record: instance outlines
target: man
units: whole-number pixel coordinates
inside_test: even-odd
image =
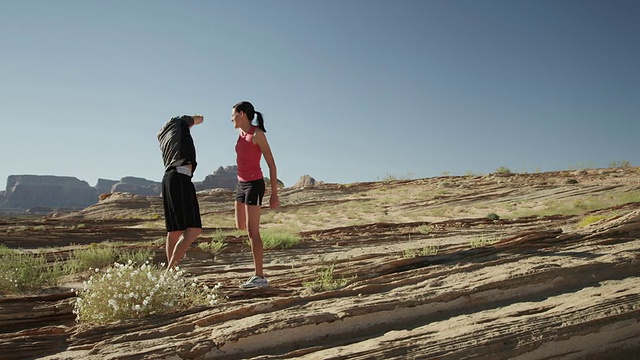
[[[162,182],[162,196],[164,208],[165,222],[167,232],[166,251],[168,269],[175,268],[185,254],[191,244],[202,232],[202,226],[198,202],[195,189],[191,180],[197,165],[195,147],[190,132],[192,126],[203,123],[203,115],[183,115],[169,120],[160,130],[157,135],[162,153],[165,170]]]

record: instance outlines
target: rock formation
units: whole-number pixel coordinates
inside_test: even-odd
[[[309,175],[304,175],[291,187],[296,188],[302,188],[310,186],[315,186],[316,184],[320,184],[323,182],[317,182],[314,178]]]
[[[73,177],[59,176],[19,175],[12,175],[8,177],[6,190],[5,191],[4,202],[0,207],[4,209],[25,209],[37,207],[54,209],[56,208],[79,209],[91,205],[97,201],[97,191],[86,182]]]
[[[640,169],[619,173],[578,175],[578,183],[566,184],[567,173],[536,174],[508,177],[454,177],[323,186],[282,192],[282,206],[271,225],[283,220],[300,225],[302,241],[293,248],[265,251],[265,268],[272,287],[247,291],[238,289],[237,284],[252,274],[252,258],[244,236],[227,235],[225,248],[213,259],[189,254],[180,267],[210,286],[221,282],[226,301],[212,306],[196,307],[168,315],[114,322],[107,325],[75,324],[72,310],[76,294],[67,286],[32,295],[0,297],[0,353],[4,359],[298,359],[638,359],[640,341]],[[148,227],[150,215],[162,212],[159,198],[117,195],[81,212],[77,217],[11,225],[13,232],[0,233],[0,241],[12,247],[56,244],[50,255],[53,260],[74,249],[73,244],[88,244],[110,238],[140,246],[163,235],[163,229]],[[202,200],[204,220],[232,217],[233,191],[219,191]],[[321,279],[321,284],[340,279],[346,280],[340,286],[316,292],[307,291],[307,284]],[[590,209],[583,209],[586,200],[627,199]],[[128,211],[147,214],[137,223],[132,215],[117,221],[113,215]],[[558,215],[558,203],[573,204],[576,211]],[[485,216],[490,210],[505,216],[493,221]],[[161,260],[165,249],[152,247]],[[81,221],[86,226],[70,230],[70,226]],[[101,212],[99,221],[90,214]],[[451,186],[438,188],[444,180]],[[554,209],[554,215],[541,214]]]
[[[112,186],[110,192],[114,193],[117,192],[125,192],[130,193],[135,195],[150,196],[160,196],[162,189],[161,183],[159,182],[152,181],[142,178],[128,176],[130,177],[124,177],[117,183]]]
[[[111,193],[112,191],[112,187],[120,181],[114,180],[102,179],[98,179],[98,180],[95,187],[98,194]]]
[[[202,182],[195,184],[197,191],[211,189],[221,188],[226,189],[235,189],[237,182],[237,166],[233,165],[234,166],[228,166],[223,168],[222,166],[218,167],[212,174],[206,176]]]
[[[161,183],[138,177],[128,176],[118,180],[98,179],[96,186],[92,187],[86,182],[73,177],[69,177],[42,175],[12,175],[8,177],[6,190],[0,192],[0,212],[23,212],[29,209],[34,213],[48,212],[57,209],[63,209],[72,210],[84,208],[97,203],[103,194],[118,193],[127,193],[143,196],[160,196],[162,188]],[[197,191],[216,189],[228,189],[235,190],[237,182],[237,167],[235,166],[220,167],[211,174],[206,176],[202,182],[194,182]],[[279,186],[284,187],[283,183],[279,180]]]

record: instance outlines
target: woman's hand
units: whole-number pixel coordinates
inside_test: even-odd
[[[273,193],[270,197],[270,207],[271,209],[275,209],[279,207],[279,201],[277,193]]]

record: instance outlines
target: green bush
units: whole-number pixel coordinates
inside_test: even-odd
[[[422,234],[428,234],[432,232],[433,231],[433,227],[430,225],[421,225],[417,227],[416,226],[416,231],[417,231]]]
[[[141,318],[153,315],[161,315],[183,310],[195,306],[212,306],[220,301],[219,284],[212,288],[201,286],[193,279],[186,278],[183,270],[169,270],[147,263],[137,267],[130,261],[126,264],[116,263],[105,271],[95,270],[95,274],[88,280],[84,282],[84,288],[77,291],[78,297],[74,307],[74,313],[78,322],[87,322],[103,324],[119,320]]]
[[[629,161],[625,160],[621,161],[614,161],[610,163],[610,167],[615,168],[628,168],[632,167],[631,163]]]
[[[5,245],[4,244],[0,244],[0,256],[3,256],[8,254],[12,254],[16,251],[14,250],[9,248]]]
[[[350,279],[342,277],[338,279],[334,278],[335,264],[332,264],[320,271],[318,277],[312,281],[303,283],[303,286],[312,293],[317,292],[334,290],[340,288],[344,286],[348,283]]]
[[[210,242],[203,242],[198,244],[198,246],[202,251],[207,252],[208,252],[215,255],[220,253],[221,251],[226,245],[223,240],[214,240]]]
[[[502,174],[510,174],[511,172],[511,170],[503,166],[502,166],[495,170],[495,173]]]
[[[437,255],[439,251],[439,246],[437,245],[428,245],[430,246],[426,246],[421,249],[408,249],[403,251],[403,258],[409,259],[410,258],[429,256]]]
[[[492,245],[498,242],[500,240],[498,239],[493,237],[487,238],[485,236],[481,236],[478,238],[476,238],[470,241],[470,246],[473,248],[483,247],[485,246]]]
[[[500,216],[495,213],[489,213],[486,217],[487,219],[492,220],[499,220],[500,218]]]
[[[591,215],[593,216],[588,216],[584,218],[579,222],[577,226],[580,227],[585,227],[593,223],[597,222],[601,220],[606,219],[606,216],[600,215]]]
[[[148,261],[152,261],[155,256],[155,252],[150,249],[136,249],[132,251],[126,251],[124,250],[120,251],[118,258],[118,262],[123,263],[128,263],[130,260],[133,264],[140,265],[144,264]]]
[[[299,234],[292,233],[283,231],[267,230],[262,233],[261,236],[263,243],[264,249],[285,249],[290,248],[298,244],[301,240]]]
[[[95,244],[92,244],[85,248],[76,249],[71,252],[69,260],[70,266],[76,269],[76,271],[83,271],[92,268],[103,268],[109,266],[118,260],[122,252],[116,247],[107,245],[107,246]]]
[[[56,261],[52,264],[48,263],[47,258],[43,255],[24,254],[13,251],[9,251],[3,250],[0,254],[0,293],[25,293],[41,289],[46,286],[56,286],[61,276],[65,275],[64,269],[61,263]]]
[[[113,245],[108,245],[92,244],[85,248],[72,250],[68,262],[68,267],[74,271],[77,272],[98,268],[98,269],[107,267],[116,262],[125,263],[131,262],[140,265],[148,261],[153,259],[154,255],[153,251],[149,249],[136,249],[131,251],[119,248]]]

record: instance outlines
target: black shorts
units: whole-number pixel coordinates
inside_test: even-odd
[[[162,182],[162,196],[164,208],[165,222],[167,232],[178,231],[183,231],[189,228],[202,228],[201,220],[198,202],[194,185],[191,181],[191,177],[178,173],[175,169],[165,172]]]
[[[264,179],[260,179],[246,182],[240,181],[238,182],[236,196],[236,201],[243,203],[247,205],[262,205],[262,200],[264,196],[265,192],[265,184]]]

